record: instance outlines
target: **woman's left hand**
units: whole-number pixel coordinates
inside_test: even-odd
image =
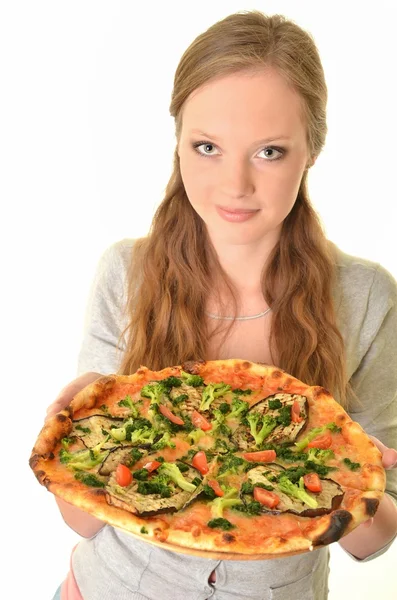
[[[386,446],[378,439],[376,437],[369,435],[370,438],[380,451],[382,454],[382,464],[385,469],[390,469],[397,468],[397,450]],[[370,527],[373,523],[373,517],[361,524],[365,527]]]
[[[375,437],[370,435],[370,438],[380,451],[382,454],[382,464],[385,469],[397,468],[397,449],[389,448],[383,444],[380,440]]]

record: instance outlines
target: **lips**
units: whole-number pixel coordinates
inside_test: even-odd
[[[223,220],[230,222],[243,222],[248,220],[252,218],[259,213],[259,209],[236,209],[229,207],[224,207],[216,206],[216,210]]]

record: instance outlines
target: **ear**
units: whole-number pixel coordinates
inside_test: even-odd
[[[311,168],[315,163],[318,157],[316,156],[310,159],[309,160],[307,164],[307,169]]]

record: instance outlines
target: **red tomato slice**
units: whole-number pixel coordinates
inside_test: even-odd
[[[210,422],[202,415],[197,411],[193,410],[191,417],[192,423],[194,427],[202,429],[203,431],[207,431],[213,428]]]
[[[264,505],[270,508],[276,507],[280,503],[280,499],[276,494],[272,492],[259,487],[254,487],[254,499]]]
[[[142,468],[143,468],[147,469],[149,473],[157,469],[161,464],[161,462],[154,460],[152,461],[150,461],[143,466]]]
[[[255,462],[273,462],[276,458],[276,452],[273,450],[266,450],[262,451],[252,452],[245,453],[242,455],[245,460]]]
[[[201,474],[205,474],[208,473],[209,469],[205,452],[203,451],[198,451],[194,456],[192,460],[192,464],[196,469],[200,471]]]
[[[307,447],[310,448],[328,449],[331,446],[332,442],[332,436],[330,431],[326,429],[326,431],[316,437],[309,443]]]
[[[175,424],[182,425],[184,425],[184,421],[179,417],[173,413],[170,409],[168,409],[165,405],[159,404],[159,410],[163,416],[164,416],[169,419],[169,420]]]
[[[297,423],[302,422],[303,418],[300,415],[300,406],[299,401],[295,400],[292,406],[291,411],[291,418],[292,422],[296,422]]]
[[[309,473],[303,476],[304,484],[307,489],[312,492],[321,492],[322,490],[322,486],[321,481],[317,473]]]
[[[220,486],[220,485],[217,480],[213,479],[214,480],[208,480],[208,484],[214,491],[216,495],[220,497],[224,495],[224,492]]]
[[[125,487],[129,485],[132,481],[132,474],[131,472],[125,464],[119,463],[116,469],[116,480],[119,485],[123,487]]]

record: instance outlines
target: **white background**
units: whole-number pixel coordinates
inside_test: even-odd
[[[168,112],[174,72],[181,54],[196,36],[217,20],[237,10],[256,8],[268,13],[284,13],[313,34],[323,60],[329,91],[329,133],[325,150],[310,174],[310,193],[326,227],[327,235],[345,251],[380,262],[397,277],[396,240],[397,103],[395,62],[397,54],[395,2],[288,2],[284,1],[222,2],[153,2],[144,8],[134,1],[3,1],[0,6],[0,117],[1,269],[2,399],[3,404],[2,530],[2,546],[7,562],[2,581],[8,599],[49,599],[68,569],[70,550],[78,538],[60,519],[52,496],[37,483],[27,464],[30,451],[41,426],[46,409],[63,386],[74,377],[88,291],[97,261],[106,246],[124,237],[145,235],[154,209],[162,197],[170,173],[174,141],[172,120]],[[364,566],[354,562],[336,544],[332,546],[330,600],[351,598],[391,600],[395,595],[396,544],[386,555]]]

